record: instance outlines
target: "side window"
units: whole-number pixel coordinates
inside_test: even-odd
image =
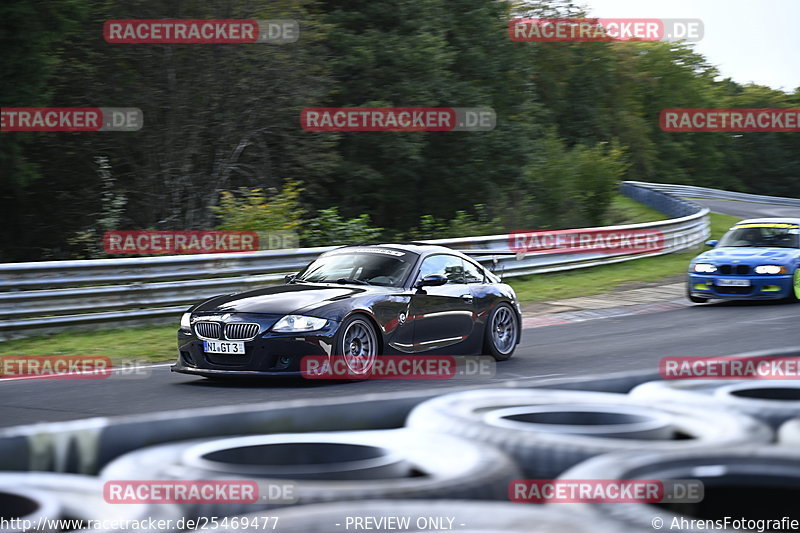
[[[441,274],[448,278],[448,283],[464,283],[464,268],[463,261],[459,258],[454,256],[442,254],[428,257],[423,262],[420,270],[419,279],[432,274]]]
[[[482,270],[475,265],[468,261],[463,261],[464,267],[464,275],[465,283],[484,283],[484,276]]]

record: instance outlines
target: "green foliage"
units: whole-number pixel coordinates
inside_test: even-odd
[[[97,173],[102,183],[103,189],[101,200],[101,211],[93,225],[75,233],[67,242],[72,248],[72,256],[79,259],[105,258],[109,255],[101,248],[104,232],[120,229],[120,224],[127,200],[126,196],[117,192],[117,184],[107,157],[99,156],[94,159],[97,166]]]
[[[305,222],[302,237],[304,244],[308,246],[321,246],[354,244],[373,241],[379,238],[383,228],[371,227],[369,215],[365,214],[349,219],[345,219],[339,215],[339,207],[331,207],[317,211],[317,216]]]
[[[337,169],[324,179],[308,185],[309,201],[319,209],[337,204],[347,216],[366,211],[377,224],[405,234],[425,213],[440,219],[451,219],[458,210],[470,209],[476,198],[486,198],[487,209],[499,214],[519,192],[522,170],[529,155],[529,144],[536,138],[538,129],[535,90],[530,80],[533,70],[527,47],[511,42],[503,29],[510,17],[508,3],[483,0],[356,0],[344,3],[331,0],[322,2],[325,20],[336,28],[335,39],[330,40],[332,77],[342,82],[330,93],[327,104],[333,106],[493,107],[497,115],[498,127],[492,132],[461,132],[343,133],[337,137],[337,152],[342,156]]]
[[[221,219],[215,229],[224,230],[257,231],[298,230],[302,224],[301,220],[303,213],[299,203],[299,197],[302,190],[298,181],[287,180],[280,191],[269,191],[273,194],[269,197],[266,191],[260,188],[249,189],[241,188],[235,193],[230,191],[221,191],[218,205],[209,208]]]
[[[497,234],[503,232],[503,226],[499,217],[491,218],[485,205],[477,204],[473,206],[474,214],[460,210],[455,212],[455,216],[449,220],[439,219],[431,215],[423,215],[420,219],[418,225],[408,232],[404,238],[408,240],[421,240],[451,238]]]
[[[593,146],[585,146],[579,145],[570,150],[574,167],[574,187],[577,198],[577,207],[584,219],[591,225],[600,225],[611,202],[615,191],[617,182],[623,177],[628,166],[625,157],[624,151],[614,143],[607,148],[604,143]]]
[[[539,157],[527,169],[529,209],[534,218],[530,221],[538,227],[574,227],[592,225],[601,225],[614,194],[617,182],[623,179],[628,163],[624,150],[615,143],[599,143],[593,146],[579,144],[571,148],[566,148],[559,139],[551,134],[541,143]]]
[[[307,242],[369,240],[380,226],[383,237],[433,238],[541,227],[581,227],[606,221],[614,181],[621,178],[702,185],[765,194],[800,197],[800,135],[783,133],[665,133],[659,127],[659,114],[664,108],[800,107],[800,88],[791,93],[719,79],[719,72],[689,43],[517,43],[508,39],[507,22],[514,16],[581,17],[581,9],[570,0],[298,0],[208,2],[153,0],[8,0],[0,3],[2,42],[0,104],[4,106],[113,106],[142,108],[146,124],[140,132],[112,134],[76,133],[3,133],[0,148],[0,210],[6,219],[0,227],[0,262],[97,256],[97,232],[112,225],[119,229],[205,229],[213,227],[308,232]],[[122,45],[105,43],[100,34],[104,21],[132,17],[144,19],[300,19],[301,39],[290,45]],[[303,107],[492,107],[498,126],[491,132],[306,132],[299,127],[298,117]],[[115,179],[112,188],[94,168],[98,153],[107,158]],[[284,176],[302,176],[303,187],[279,191]],[[303,225],[304,210],[322,216]]]

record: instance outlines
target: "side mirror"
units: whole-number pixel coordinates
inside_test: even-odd
[[[719,241],[717,240],[710,240],[705,242],[706,246],[712,248],[716,247]]]
[[[287,284],[291,283],[294,280],[298,273],[296,272],[294,273],[290,273],[285,275],[284,278],[284,282]]]
[[[445,284],[449,281],[446,276],[439,274],[430,274],[417,281],[414,288],[421,288],[427,286],[440,286]]]

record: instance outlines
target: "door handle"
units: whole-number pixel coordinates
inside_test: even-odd
[[[461,295],[461,300],[462,298],[465,302],[470,303],[473,301],[473,296],[470,294],[463,294],[465,295]]]

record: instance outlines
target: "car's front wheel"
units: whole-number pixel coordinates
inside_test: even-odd
[[[691,290],[689,285],[687,283],[686,291],[686,295],[688,300],[694,303],[705,303],[709,300],[708,298],[700,297],[692,295]]]
[[[357,378],[361,376],[368,377],[371,372],[379,352],[379,346],[378,337],[374,327],[368,319],[360,315],[354,315],[345,320],[342,325],[336,341],[335,356],[348,374]]]
[[[487,323],[484,340],[484,350],[498,361],[507,360],[512,356],[517,344],[519,331],[517,315],[510,305],[501,302],[494,310],[491,314]]]

